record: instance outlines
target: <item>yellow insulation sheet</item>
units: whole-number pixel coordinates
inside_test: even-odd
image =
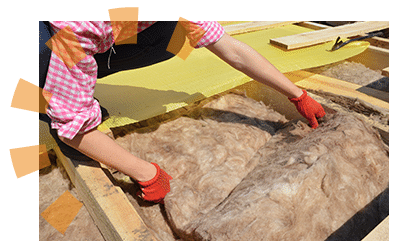
[[[176,57],[164,62],[144,68],[120,72],[98,80],[95,90],[95,97],[99,99],[101,104],[110,112],[110,118],[103,124],[109,127],[117,127],[143,120],[177,109],[193,102],[233,88],[252,80],[242,73],[234,69],[206,49],[202,48],[194,50],[186,60]],[[334,41],[302,49],[287,51],[281,48],[269,44],[269,39],[311,31],[310,29],[294,25],[286,26],[242,34],[233,36],[237,39],[244,42],[252,47],[265,57],[283,73],[319,66],[347,59],[364,51],[368,46],[369,42],[357,42],[351,43],[336,51],[332,52],[327,51],[332,47]]]

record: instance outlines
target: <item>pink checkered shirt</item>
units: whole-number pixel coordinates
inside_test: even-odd
[[[51,127],[58,130],[58,135],[72,140],[78,134],[82,134],[98,126],[101,122],[101,113],[99,103],[93,97],[95,84],[97,79],[97,65],[93,55],[97,53],[105,53],[114,43],[111,22],[107,21],[102,22],[98,21],[94,22],[75,22],[53,21],[51,24],[55,33],[62,29],[68,25],[72,30],[86,54],[86,57],[73,66],[70,70],[59,57],[53,53],[50,60],[48,72],[44,89],[52,94],[47,111],[48,116],[52,119]],[[216,42],[221,38],[224,33],[224,29],[218,22],[206,21],[196,21],[194,22],[206,32],[194,48],[201,48]],[[138,32],[142,31],[156,22],[142,22],[138,21]]]

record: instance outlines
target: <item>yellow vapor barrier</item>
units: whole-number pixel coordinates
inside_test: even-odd
[[[111,128],[125,125],[153,117],[157,115],[177,109],[193,102],[233,88],[249,81],[249,77],[231,67],[206,49],[195,49],[185,61],[177,57],[148,67],[116,73],[98,80],[95,90],[95,96],[108,111],[111,118],[104,122],[106,126]],[[361,53],[369,46],[369,42],[353,42],[334,52],[329,51],[333,45],[334,41],[310,47],[290,51],[286,51],[281,48],[269,44],[269,39],[311,31],[310,29],[294,25],[287,26],[252,32],[233,36],[237,39],[244,42],[252,47],[265,57],[283,73],[319,66],[343,60]]]

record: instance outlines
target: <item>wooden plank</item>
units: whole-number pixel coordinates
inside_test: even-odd
[[[58,158],[66,170],[73,184],[76,188],[79,196],[101,232],[103,236],[106,240],[117,241],[137,241],[142,240],[146,241],[155,240],[155,238],[148,229],[121,189],[112,183],[105,173],[106,169],[101,168],[100,164],[94,161],[86,162],[72,160],[63,155],[59,147],[54,148]]]
[[[388,68],[384,68],[382,71],[382,74],[385,76],[389,77],[389,67],[386,67]]]
[[[389,49],[389,39],[381,37],[372,37],[364,40],[367,41],[373,46],[386,49]]]
[[[235,25],[233,24],[248,23],[252,21],[250,21],[218,21],[218,24],[219,22],[222,26]]]
[[[334,40],[339,36],[343,38],[360,35],[369,32],[389,28],[389,22],[383,21],[368,21],[366,22],[358,22],[351,24],[329,28],[295,35],[277,38],[271,39],[270,40],[271,43],[282,47],[288,50],[298,48],[309,46],[321,43]]]
[[[365,90],[362,92],[356,90],[362,87],[359,85],[340,80],[317,74],[312,73],[305,71],[297,71],[284,74],[298,86],[302,88],[309,89],[318,90],[355,99],[355,98],[369,104],[374,108],[379,111],[385,114],[389,112],[389,103],[382,100],[389,99],[387,92],[377,90],[370,88],[367,95]],[[378,96],[379,98],[374,97]]]
[[[301,22],[299,21],[253,21],[255,22],[250,22],[237,24],[229,25],[224,27],[225,31],[230,35],[235,35],[250,32],[261,30],[265,29],[278,27]]]
[[[317,22],[303,21],[305,22],[301,22],[296,25],[311,29],[315,30],[319,30],[324,29],[332,27],[324,24],[316,23]]]
[[[389,216],[387,216],[382,222],[365,237],[362,241],[389,241]]]
[[[382,70],[385,68],[389,67],[389,50],[384,48],[381,48],[373,46],[369,46],[364,52],[356,56],[349,58],[348,61],[358,62],[361,63],[367,67],[374,70]]]
[[[389,40],[388,38],[378,37],[374,37],[366,39],[363,41],[367,41],[373,46],[386,49],[389,49]],[[303,22],[296,24],[296,25],[308,28],[315,30],[318,30],[330,28],[331,26],[326,25],[307,21],[308,22]],[[363,36],[367,34],[364,34],[366,33],[359,35],[362,36]],[[355,37],[359,37],[360,36],[355,36]]]

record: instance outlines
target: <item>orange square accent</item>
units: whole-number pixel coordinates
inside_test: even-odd
[[[112,21],[138,21],[138,12],[139,8],[137,7],[125,7],[121,8],[109,9],[109,14],[111,22]]]
[[[40,92],[40,88],[36,85],[22,78],[19,78],[18,81],[17,85],[14,90],[13,96],[11,100],[11,104],[10,107],[12,108],[19,109],[27,111],[34,112],[38,113],[40,109],[40,97],[34,94]]]
[[[45,43],[65,64],[70,69],[80,61],[86,57],[86,53],[80,44],[75,34],[69,26],[62,29],[50,39]]]
[[[15,173],[16,173],[17,178],[19,178],[26,175],[36,171],[39,170],[39,165],[38,167],[39,159],[38,148],[34,148],[38,146],[35,146],[31,147],[26,147],[20,148],[10,149],[10,153]]]
[[[172,53],[176,55],[178,55],[184,46],[185,48],[183,52],[180,56],[183,59],[187,59],[185,58],[189,55],[193,48],[191,48],[188,38],[186,36],[187,33],[183,26],[178,22],[176,26],[167,48],[167,51]]]
[[[188,37],[190,41],[190,45],[193,47],[195,47],[200,40],[204,35],[207,32],[198,25],[182,18],[180,18],[179,23],[184,27],[187,32],[187,37]]]
[[[43,89],[39,88],[41,91],[40,90],[39,101],[39,112],[45,114],[49,103],[51,99],[53,94],[48,91],[47,91]]]
[[[64,234],[68,227],[74,219],[79,211],[83,204],[78,200],[68,191],[67,191],[62,195],[45,210],[41,214],[41,216],[57,230],[61,233]]]
[[[136,44],[137,42],[137,32],[138,22],[136,21],[111,21],[112,28],[114,39],[116,45],[125,44]]]
[[[14,169],[15,172],[18,178],[34,172],[40,169],[48,166],[51,164],[47,154],[46,145],[38,145],[34,146],[20,148],[10,149],[10,153]]]
[[[178,56],[184,60],[187,58],[197,44],[200,39],[202,38],[205,33],[204,29],[197,25],[183,18],[180,18],[172,36],[168,45],[167,50],[168,51]]]

